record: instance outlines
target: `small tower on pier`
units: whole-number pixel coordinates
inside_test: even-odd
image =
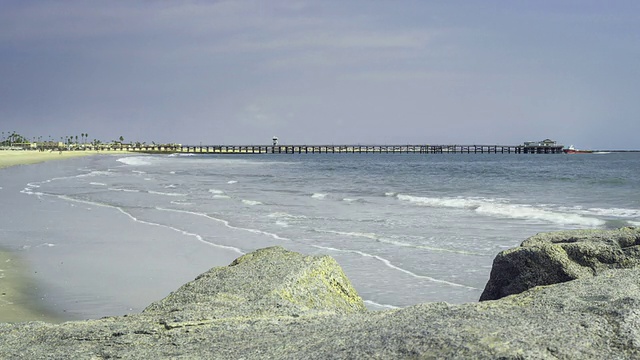
[[[273,146],[277,146],[278,144],[278,137],[274,136],[272,139],[273,141]]]

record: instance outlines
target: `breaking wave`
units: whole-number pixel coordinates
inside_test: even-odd
[[[137,156],[134,156],[130,157],[126,157],[118,159],[117,161],[122,163],[126,165],[137,166],[151,165],[151,161],[148,161],[148,157]]]
[[[401,194],[395,195],[399,200],[422,206],[467,209],[483,215],[490,216],[526,220],[538,220],[563,225],[577,225],[597,227],[605,225],[605,221],[595,218],[582,216],[578,214],[551,210],[524,204],[511,204],[494,199],[474,198],[443,198],[421,197]]]

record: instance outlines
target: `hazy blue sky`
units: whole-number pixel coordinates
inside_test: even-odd
[[[640,148],[640,1],[551,0],[547,1],[342,1],[58,1],[0,0],[0,129],[30,136],[60,137],[88,132],[91,139],[111,140],[123,135],[126,140],[214,144],[265,144],[276,134],[283,144],[408,143],[518,144],[528,140],[552,139],[581,148]]]

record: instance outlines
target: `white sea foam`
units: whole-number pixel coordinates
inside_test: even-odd
[[[204,213],[195,212],[191,211],[175,209],[170,209],[166,208],[156,207],[156,209],[162,211],[175,212],[194,215],[195,216],[204,217],[217,222],[221,223],[228,228],[267,236],[275,239],[280,240],[291,241],[291,239],[279,236],[279,235],[272,233],[256,229],[239,227],[231,225],[229,221],[227,220],[216,218]]]
[[[627,222],[633,226],[640,227],[640,222],[638,221],[629,221]]]
[[[367,305],[374,307],[374,309],[399,309],[402,308],[397,306],[386,304],[382,304],[369,300],[364,300],[363,302]]]
[[[165,196],[176,196],[174,197],[182,196],[186,196],[187,194],[180,193],[162,192],[157,191],[153,191],[149,190],[151,191],[146,191],[150,194],[160,195]]]
[[[439,198],[421,197],[401,194],[397,194],[396,197],[400,200],[409,202],[414,204],[419,205],[434,207],[464,208],[469,208],[474,209],[479,207],[483,203],[478,200],[467,199],[463,198]]]
[[[147,225],[167,228],[180,233],[184,235],[196,238],[198,241],[210,246],[214,246],[215,247],[233,251],[242,255],[246,254],[238,248],[214,243],[206,240],[200,234],[193,233],[171,226],[163,224],[151,222],[139,219],[121,208],[113,205],[97,202],[78,199],[63,195],[51,195],[61,199],[73,202],[114,209],[125,215],[135,222]]]
[[[107,190],[114,191],[125,192],[138,193],[141,191],[139,190],[134,189],[118,188],[110,188]]]
[[[107,171],[91,171],[91,172],[83,174],[76,175],[77,178],[89,177],[102,176],[113,176],[114,174],[113,172]],[[57,179],[61,179],[63,178],[59,178]]]
[[[461,250],[441,248],[425,246],[424,245],[412,244],[386,238],[380,235],[375,233],[359,232],[347,232],[331,230],[321,229],[313,229],[314,231],[324,233],[334,234],[342,236],[356,237],[360,237],[375,240],[380,243],[384,243],[390,245],[401,247],[407,247],[426,250],[432,251],[453,253],[467,255],[475,255],[484,256],[487,254],[483,254]]]
[[[193,203],[187,202],[171,201],[169,202],[172,204],[184,206],[193,205]]]
[[[233,180],[231,180],[226,183],[228,184],[234,184],[238,182],[239,181]]]
[[[499,205],[485,204],[474,210],[480,214],[525,220],[534,219],[564,225],[576,225],[591,226],[595,227],[604,225],[605,221],[596,218],[586,217],[576,214],[556,212],[518,205]]]
[[[51,243],[45,243],[41,244],[35,247],[52,247],[56,246],[55,244]]]
[[[146,172],[137,170],[133,170],[130,172],[134,173],[139,174],[146,174]]]
[[[277,220],[276,223],[277,226],[284,227],[289,227],[289,224],[286,222],[281,220]]]
[[[365,257],[373,258],[381,262],[390,268],[404,273],[416,278],[423,279],[429,281],[443,284],[451,286],[458,287],[466,288],[472,290],[481,290],[476,288],[465,285],[452,282],[423,275],[420,275],[399,267],[391,263],[388,259],[375,255],[356,250],[340,249],[329,247],[322,246],[318,245],[310,245],[313,247],[326,250],[338,252],[353,253]]]
[[[400,200],[423,206],[468,209],[483,215],[526,220],[539,220],[564,225],[603,226],[605,222],[599,219],[583,216],[578,214],[561,212],[538,208],[525,204],[509,204],[497,199],[469,198],[439,198],[421,197],[399,194],[396,196]]]
[[[28,195],[34,195],[38,197],[40,197],[44,195],[44,193],[40,192],[33,191],[33,190],[41,187],[39,184],[47,183],[50,182],[55,179],[51,179],[36,183],[27,183],[27,186],[22,190],[19,192]]]
[[[217,244],[205,240],[202,236],[198,234],[189,232],[178,228],[167,225],[156,223],[154,223],[138,219],[121,208],[115,207],[117,209],[121,212],[128,216],[133,220],[137,222],[149,225],[162,227],[171,229],[184,235],[195,237],[199,241],[203,243],[208,245],[233,251],[241,255],[246,254],[240,249],[235,247]]]
[[[25,189],[21,191],[21,193],[29,195],[34,195],[39,197],[45,195],[44,193],[40,192],[35,192]]]
[[[359,199],[351,198],[343,198],[342,200],[346,202],[354,202],[358,200]]]
[[[324,233],[334,234],[338,235],[354,237],[362,237],[376,240],[379,238],[377,234],[373,233],[353,232],[347,232],[330,230],[320,229],[314,229],[314,231]]]
[[[164,188],[176,188],[178,187],[174,184],[171,184],[164,186]]]
[[[293,219],[307,219],[307,217],[303,215],[295,215],[283,212],[275,212],[267,215],[267,217],[274,218]]]
[[[139,156],[132,156],[130,157],[126,157],[118,159],[117,161],[122,163],[126,165],[135,166],[140,166],[151,165],[151,162],[149,161],[149,157]]]
[[[324,199],[326,198],[328,194],[324,193],[315,193],[311,195],[311,198],[318,199]]]
[[[378,238],[377,241],[383,243],[395,246],[402,247],[408,247],[426,250],[430,251],[443,252],[453,253],[465,255],[484,256],[488,256],[485,254],[474,252],[462,250],[442,248],[413,244],[398,241],[385,238]]]
[[[640,218],[640,209],[611,208],[590,208],[585,211],[589,214],[600,216],[612,217],[635,218]]]
[[[172,174],[176,174],[176,172],[175,171],[171,171],[168,173]]]
[[[388,197],[393,197],[397,195],[397,193],[393,192],[386,192],[384,195]]]
[[[242,199],[242,203],[243,203],[247,205],[253,206],[258,205],[262,205],[263,203],[259,201],[252,200],[248,200]]]
[[[226,195],[224,191],[223,190],[213,189],[209,189],[209,193],[213,194],[212,198],[217,199],[228,199],[231,197],[227,195]]]
[[[90,182],[90,185],[99,186],[106,186],[106,184],[98,182]]]

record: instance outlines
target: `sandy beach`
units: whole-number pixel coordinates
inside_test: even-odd
[[[0,168],[18,165],[33,164],[53,160],[61,160],[76,157],[94,155],[98,152],[92,151],[65,151],[61,152],[55,151],[50,152],[48,151],[40,152],[42,151],[20,151],[2,150],[0,153]]]

